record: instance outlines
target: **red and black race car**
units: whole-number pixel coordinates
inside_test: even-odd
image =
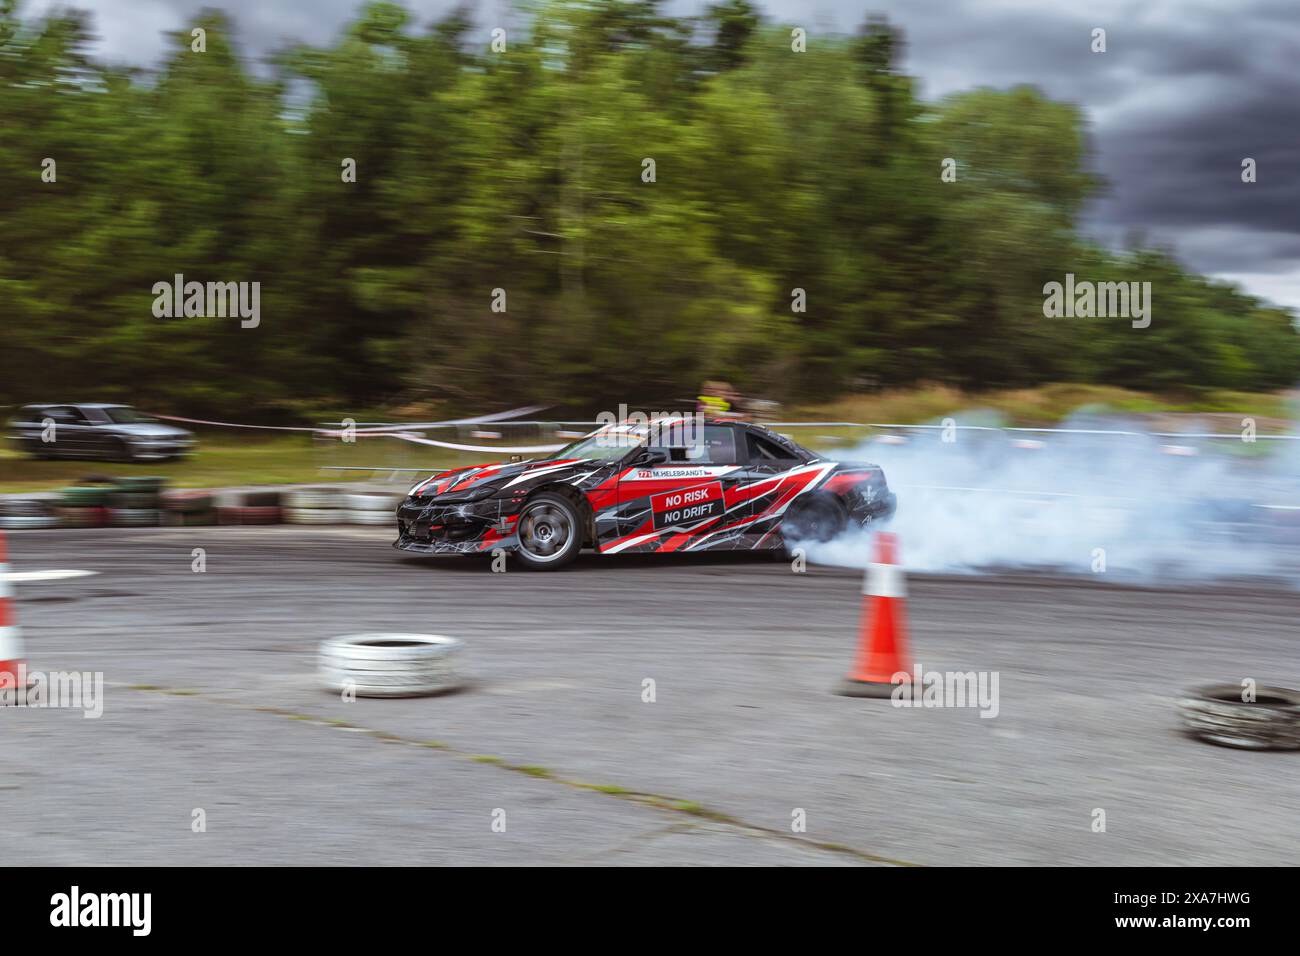
[[[552,459],[490,464],[445,471],[415,485],[398,509],[398,550],[425,553],[492,553],[498,549],[513,552],[526,568],[555,569],[570,563],[585,546],[602,553],[777,549],[802,540],[828,540],[846,529],[889,517],[896,505],[879,465],[828,461],[760,425],[708,418],[687,441],[664,440],[680,422],[666,420],[608,426],[562,449]]]

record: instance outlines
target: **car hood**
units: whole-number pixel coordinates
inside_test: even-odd
[[[449,470],[436,474],[413,487],[411,494],[423,497],[450,494],[461,494],[491,486],[505,488],[517,485],[531,487],[535,483],[558,480],[599,467],[605,463],[582,459],[547,459],[518,462],[495,462]]]

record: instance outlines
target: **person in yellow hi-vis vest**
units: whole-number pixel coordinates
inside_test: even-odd
[[[737,410],[738,396],[734,389],[726,382],[706,381],[702,387],[702,393],[697,398],[697,412],[710,416],[722,418],[735,416]]]

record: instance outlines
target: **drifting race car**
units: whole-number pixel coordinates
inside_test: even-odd
[[[415,485],[398,509],[398,549],[417,553],[491,553],[499,549],[514,553],[527,569],[557,569],[573,561],[584,546],[603,553],[778,549],[800,540],[827,541],[845,529],[889,517],[896,505],[880,466],[826,460],[760,425],[707,418],[690,442],[655,445],[680,422],[669,420],[607,426],[562,449],[552,459],[490,464],[445,471]]]

